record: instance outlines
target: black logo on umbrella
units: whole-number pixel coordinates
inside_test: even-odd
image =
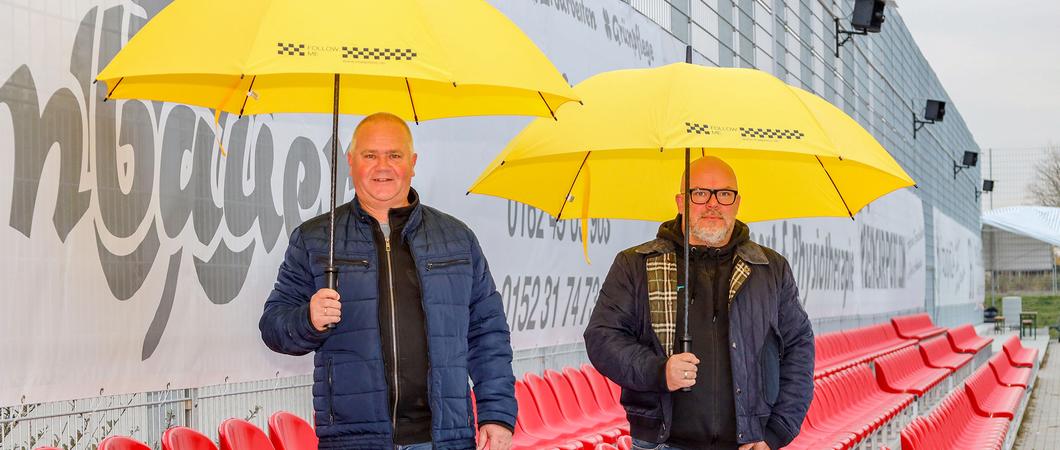
[[[277,44],[278,47],[277,52],[278,55],[298,56],[306,56],[306,44],[287,43],[279,42]]]
[[[800,140],[806,135],[797,129],[782,129],[760,128],[750,128],[740,127],[741,138],[776,139]]]
[[[686,132],[690,134],[705,134],[707,135],[712,134],[710,130],[710,126],[707,124],[703,124],[691,122],[685,122],[686,128]]]
[[[343,59],[350,59],[373,60],[411,60],[418,55],[411,49],[404,49],[352,47],[343,46]]]

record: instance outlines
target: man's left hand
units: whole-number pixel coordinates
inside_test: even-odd
[[[765,441],[759,441],[742,445],[737,450],[770,450],[770,448]]]
[[[482,450],[488,447],[491,450],[510,450],[512,443],[512,432],[500,425],[490,423],[480,426],[477,443],[477,450]]]

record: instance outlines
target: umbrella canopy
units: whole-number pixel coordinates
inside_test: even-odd
[[[338,113],[365,114],[386,110],[411,121],[450,117],[501,114],[550,116],[557,107],[576,98],[566,81],[540,50],[507,17],[482,0],[293,1],[289,0],[177,0],[163,10],[129,41],[97,78],[107,83],[109,98],[158,100],[202,106],[236,114],[333,112],[335,74],[340,74]]]
[[[742,199],[738,218],[745,222],[812,216],[853,216],[859,209],[886,193],[915,183],[868,131],[836,107],[811,93],[788,85],[768,73],[750,69],[715,68],[679,63],[656,68],[613,71],[591,77],[574,88],[585,104],[569,104],[557,110],[558,121],[536,119],[514,138],[471,187],[470,192],[497,196],[530,204],[560,219],[594,217],[660,221],[676,216],[674,195],[680,192],[680,176],[685,167],[685,150],[690,148],[692,159],[707,155],[719,156],[735,169]]]
[[[140,30],[96,78],[107,83],[107,98],[167,101],[214,108],[216,124],[222,111],[238,114],[327,112],[333,114],[331,159],[332,164],[329,233],[328,287],[335,288],[334,245],[334,220],[338,151],[338,115],[388,111],[409,120],[496,114],[554,116],[554,109],[576,97],[562,76],[537,47],[510,20],[483,0],[394,0],[378,1],[322,0],[312,2],[291,0],[177,0],[170,4]]]

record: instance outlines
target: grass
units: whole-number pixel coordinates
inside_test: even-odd
[[[1060,324],[1060,296],[1046,295],[1022,295],[1022,309],[1024,312],[1029,311],[1035,311],[1038,313],[1037,322],[1039,328],[1052,326]],[[1004,315],[1002,302],[1000,297],[996,297],[994,304],[998,309],[1000,314]],[[1056,330],[1050,330],[1050,336],[1056,338]],[[985,306],[989,306],[990,302],[989,297],[985,303]]]

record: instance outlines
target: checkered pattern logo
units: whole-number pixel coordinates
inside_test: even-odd
[[[701,124],[692,122],[685,122],[686,128],[686,132],[690,134],[711,134],[709,129],[709,125],[705,124]]]
[[[355,47],[349,47],[343,46],[343,59],[381,60],[411,60],[417,56],[417,53],[410,49],[373,48]]]
[[[299,56],[307,56],[305,51],[306,45],[304,44],[278,42],[277,45],[278,46],[277,53],[278,55]]]
[[[750,138],[779,139],[798,140],[806,136],[801,131],[796,130],[761,128],[749,128],[739,127],[741,137]]]

